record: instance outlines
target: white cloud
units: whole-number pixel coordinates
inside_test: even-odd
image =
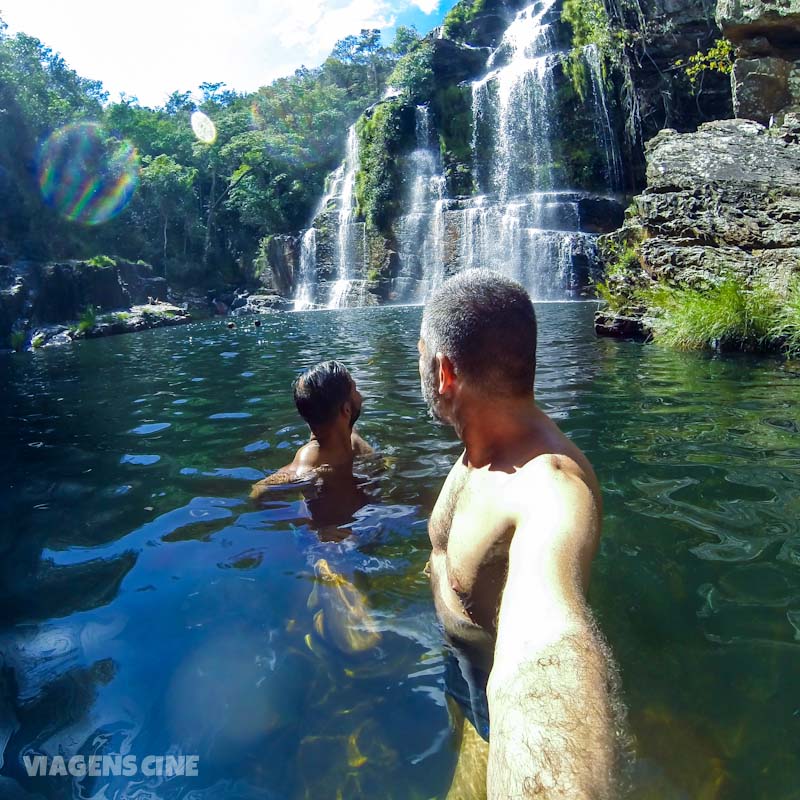
[[[439,0],[412,0],[412,5],[418,8],[423,12],[428,15],[432,14],[438,10],[440,4]]]
[[[227,0],[142,0],[126,5],[106,0],[73,0],[69,3],[46,0],[0,0],[0,12],[12,31],[26,31],[60,53],[73,68],[86,77],[102,80],[113,100],[123,91],[147,105],[161,105],[172,90],[192,90],[204,81],[223,81],[231,88],[244,91],[254,89],[303,65],[315,66],[322,62],[337,40],[365,28],[385,28],[394,26],[397,14],[414,6],[429,14],[439,6],[438,0]]]

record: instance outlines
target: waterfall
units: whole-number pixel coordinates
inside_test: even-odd
[[[479,265],[518,279],[536,300],[556,300],[576,296],[586,285],[596,260],[596,236],[623,211],[614,198],[598,196],[569,184],[564,175],[580,175],[569,161],[571,151],[558,136],[570,137],[570,119],[558,119],[566,105],[559,90],[564,77],[557,33],[558,0],[537,0],[518,12],[486,61],[485,74],[465,86],[472,103],[471,150],[474,196],[449,197],[438,132],[434,126],[445,111],[436,99],[415,107],[415,143],[410,153],[399,156],[403,213],[393,221],[384,250],[373,255],[391,260],[396,245],[389,299],[401,302],[422,302],[448,275]],[[318,295],[325,295],[329,308],[378,302],[365,281],[368,258],[365,222],[356,220],[355,179],[359,166],[358,138],[354,127],[350,127],[344,161],[330,179],[329,191],[315,219],[316,235],[308,230],[302,238],[296,307],[304,307]],[[589,46],[583,50],[592,89],[586,108],[589,118],[581,115],[581,145],[602,157],[610,190],[623,187],[623,166],[604,89],[598,50]],[[384,102],[400,102],[396,90],[389,90]],[[455,168],[467,167],[460,155]],[[461,174],[457,185],[465,185]]]
[[[355,210],[355,178],[360,165],[357,133],[354,125],[349,128],[344,162],[340,168],[342,173],[337,230],[337,244],[336,255],[337,279],[331,289],[328,304],[328,308],[339,308],[347,304],[348,295],[354,282],[354,263],[364,264],[366,259],[366,243],[363,225],[356,226],[353,221]],[[361,249],[358,254],[356,248]]]
[[[598,143],[602,148],[606,164],[606,174],[611,190],[620,190],[623,186],[623,174],[622,161],[608,108],[599,53],[596,43],[583,47],[583,57],[589,71],[592,91],[592,98]]]
[[[445,180],[442,172],[438,151],[434,151],[431,140],[430,113],[427,105],[420,105],[415,108],[415,128],[416,148],[409,156],[406,169],[406,180],[409,190],[406,202],[407,211],[399,220],[396,227],[397,237],[400,250],[400,272],[394,288],[397,292],[419,302],[423,301],[428,292],[444,279],[444,259],[443,255],[444,239],[444,208]],[[415,281],[416,289],[406,290],[405,286]]]
[[[307,309],[313,306],[313,288],[316,269],[316,229],[311,227],[302,235],[300,253],[300,271],[294,301],[294,310],[298,311]]]
[[[519,11],[487,63],[489,73],[472,84],[473,116],[473,167],[479,189],[485,192],[465,209],[460,229],[459,267],[484,266],[498,270],[524,283],[535,299],[560,299],[574,288],[572,272],[562,268],[563,241],[580,236],[576,197],[558,190],[558,178],[554,171],[552,146],[555,91],[554,68],[558,62],[548,17],[556,0],[540,0]]]
[[[550,27],[543,19],[555,4],[555,0],[542,0],[520,11],[506,31],[498,47],[488,59],[489,74],[472,84],[473,108],[473,155],[476,173],[483,190],[496,193],[501,202],[521,193],[553,188],[550,121],[553,116],[552,103],[554,88],[552,68],[557,57],[552,51]],[[484,148],[483,135],[488,127],[488,140]],[[488,161],[481,156],[487,148],[490,154]],[[496,64],[506,60],[505,64],[496,68]]]

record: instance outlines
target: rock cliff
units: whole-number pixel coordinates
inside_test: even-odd
[[[606,270],[604,293],[610,304],[597,315],[597,332],[609,335],[648,335],[643,321],[648,311],[641,301],[643,288],[656,284],[704,289],[732,276],[744,286],[767,285],[784,294],[800,268],[800,89],[797,57],[800,53],[800,2],[762,2],[758,0],[719,0],[715,17],[721,29],[737,46],[730,79],[736,118],[704,123],[696,132],[680,133],[672,129],[662,130],[646,144],[646,188],[634,198],[622,229],[599,240]]]

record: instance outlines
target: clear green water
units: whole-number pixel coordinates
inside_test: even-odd
[[[0,424],[2,648],[0,743],[6,742],[0,796],[10,796],[10,780],[47,798],[336,798],[427,798],[444,796],[454,762],[444,698],[444,653],[423,568],[428,554],[426,519],[459,444],[424,414],[416,368],[417,307],[279,315],[229,331],[219,321],[83,343],[67,349],[0,358],[4,418]],[[800,375],[775,361],[678,355],[647,346],[594,339],[589,304],[540,305],[539,401],[590,456],[604,486],[608,519],[592,585],[592,603],[620,663],[639,756],[637,798],[800,798]],[[300,493],[277,494],[260,508],[246,499],[251,481],[284,463],[305,437],[287,390],[297,370],[334,355],[350,364],[366,401],[360,431],[389,458],[390,469],[373,473],[338,520],[323,500],[307,505]],[[313,564],[322,557],[361,591],[382,635],[379,647],[349,656],[312,631]],[[199,754],[199,778],[26,778],[20,757],[28,753]],[[337,524],[352,534],[337,542]]]

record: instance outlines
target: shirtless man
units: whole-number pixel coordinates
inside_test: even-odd
[[[436,608],[449,639],[475,668],[489,675],[486,696],[491,730],[485,788],[490,800],[536,797],[596,800],[616,797],[620,722],[614,663],[586,603],[591,564],[598,547],[602,516],[599,484],[586,457],[535,404],[533,391],[537,329],[534,308],[526,291],[518,283],[486,270],[467,270],[450,279],[434,293],[425,307],[419,344],[422,391],[433,417],[452,426],[466,448],[449,473],[430,520],[430,574]],[[451,789],[450,798],[475,800],[477,793]]]
[[[373,454],[373,449],[359,436],[354,427],[362,409],[362,398],[347,368],[338,361],[327,361],[314,366],[298,378],[293,385],[294,402],[300,415],[310,427],[310,440],[298,450],[291,462],[252,487],[251,498],[256,500],[272,486],[306,480],[317,475],[351,478],[354,456]]]

